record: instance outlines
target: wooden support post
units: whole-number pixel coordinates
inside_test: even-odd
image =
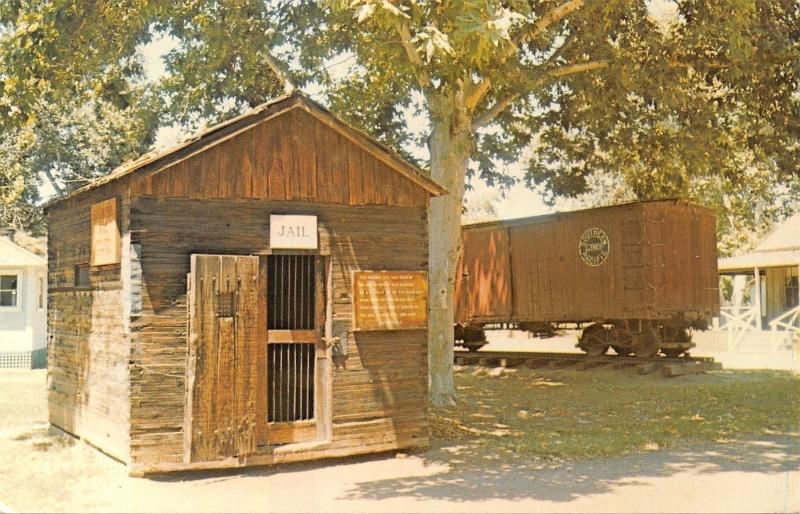
[[[755,287],[756,311],[757,309],[756,318],[756,325],[758,330],[762,330],[762,305],[761,286],[760,271],[758,267],[754,267],[755,281]]]

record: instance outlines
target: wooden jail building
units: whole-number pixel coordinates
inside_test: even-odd
[[[429,199],[446,192],[417,168],[299,93],[279,98],[214,127],[171,149],[142,157],[46,206],[48,225],[49,423],[86,441],[128,465],[130,474],[279,463],[392,450],[427,445],[427,247]]]

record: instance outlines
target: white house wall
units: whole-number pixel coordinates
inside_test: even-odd
[[[0,267],[0,274],[11,272],[20,272],[20,278],[18,302],[18,308],[14,310],[0,309],[0,353],[21,352],[29,352],[46,347],[46,290],[44,300],[44,308],[40,309],[37,304],[38,298],[38,285],[37,278],[39,274],[46,280],[44,267],[25,266],[23,267]]]

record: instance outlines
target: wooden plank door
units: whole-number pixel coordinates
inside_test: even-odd
[[[185,428],[185,454],[188,462],[201,462],[253,454],[256,450],[259,435],[264,429],[261,413],[265,408],[265,377],[259,366],[265,357],[265,333],[264,326],[266,303],[264,293],[264,278],[260,272],[258,257],[246,256],[193,254],[191,260],[188,294],[189,322],[189,360],[187,370],[187,414]]]

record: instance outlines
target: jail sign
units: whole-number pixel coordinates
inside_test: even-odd
[[[317,217],[312,215],[270,215],[270,248],[275,249],[317,249],[318,245],[317,222]]]
[[[427,328],[427,307],[428,285],[426,272],[380,271],[354,271],[353,290],[354,330],[365,331],[415,329]]]

